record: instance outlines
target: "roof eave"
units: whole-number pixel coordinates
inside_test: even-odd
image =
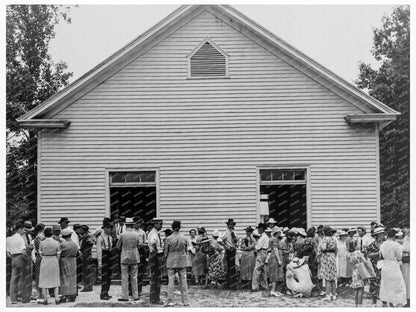
[[[70,120],[54,119],[29,119],[31,120],[18,119],[17,121],[21,126],[26,128],[43,129],[47,128],[48,129],[63,129],[67,128],[70,124]]]

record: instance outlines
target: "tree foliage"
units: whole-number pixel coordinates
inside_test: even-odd
[[[27,218],[36,221],[37,191],[37,174],[36,170],[37,154],[37,135],[35,131],[22,128],[16,119],[46,100],[67,84],[72,74],[67,72],[67,65],[63,62],[54,63],[48,51],[50,41],[55,37],[55,26],[62,21],[70,23],[70,19],[67,14],[69,8],[50,5],[8,5],[6,11],[6,118],[7,122],[6,137],[7,166],[6,189],[8,221]]]
[[[380,67],[376,70],[367,64],[361,63],[359,77],[356,82],[359,88],[365,89],[375,98],[401,113],[397,120],[383,129],[380,134],[380,162],[381,194],[381,211],[383,224],[387,226],[400,226],[410,221],[410,200],[409,196],[410,186],[410,134],[409,129],[410,111],[410,6],[401,6],[394,9],[390,17],[382,17],[383,27],[374,30],[374,42],[372,53],[376,60],[380,62]]]

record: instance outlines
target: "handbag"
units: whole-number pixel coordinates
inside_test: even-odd
[[[374,270],[371,265],[371,270],[367,262],[369,260],[365,260],[357,264],[357,267],[358,273],[361,279],[364,280],[369,279],[376,276]]]

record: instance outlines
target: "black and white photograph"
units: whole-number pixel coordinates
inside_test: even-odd
[[[151,310],[163,308],[379,308],[411,308],[410,267],[411,190],[410,185],[410,10],[409,2],[333,4],[177,3],[101,3],[7,3],[3,5],[5,32],[5,169],[2,292],[4,308],[142,308]]]

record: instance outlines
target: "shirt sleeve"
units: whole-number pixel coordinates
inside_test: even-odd
[[[96,245],[96,249],[97,259],[99,263],[102,261],[102,236],[98,237]]]

